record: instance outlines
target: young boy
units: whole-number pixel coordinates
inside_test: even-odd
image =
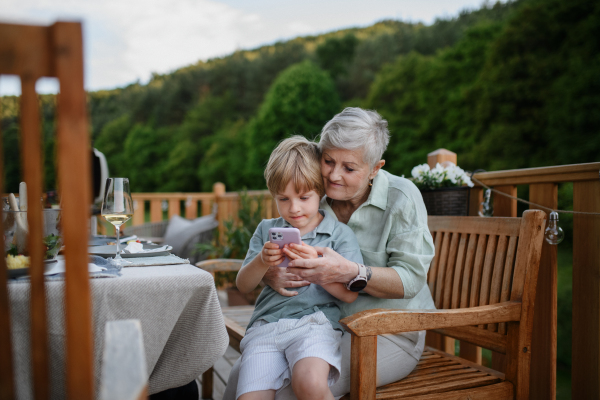
[[[236,397],[240,400],[274,399],[276,392],[291,384],[293,390],[299,400],[334,399],[329,387],[339,379],[341,364],[340,340],[341,336],[339,301],[352,302],[357,298],[357,293],[349,291],[341,282],[320,286],[313,284],[297,289],[298,294],[291,297],[282,296],[267,286],[261,292],[245,336],[240,345],[242,351],[240,371]],[[270,266],[278,266],[284,259],[285,255],[278,245],[269,242],[268,232],[271,227],[294,227],[299,229],[303,243],[300,249],[288,249],[293,252],[292,257],[317,258],[318,254],[313,246],[330,247],[350,261],[362,263],[362,257],[358,243],[351,229],[339,222],[319,208],[319,202],[325,191],[320,171],[319,152],[317,146],[303,137],[295,136],[281,142],[271,155],[265,173],[267,185],[276,202],[281,218],[261,221],[251,240],[250,247],[236,281],[239,290],[246,293],[254,289],[259,283]]]

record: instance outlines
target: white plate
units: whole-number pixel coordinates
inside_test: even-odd
[[[106,258],[112,257],[114,258],[116,254],[116,245],[105,245],[103,246],[97,246],[89,247],[89,254],[93,255],[97,255]],[[166,256],[171,254],[172,247],[168,245],[167,250],[158,252],[153,252],[133,253],[133,254],[121,252],[121,258],[155,257],[153,256]],[[147,244],[143,244],[143,249],[154,249],[159,248],[165,245]],[[121,245],[121,251],[127,246],[125,245]]]

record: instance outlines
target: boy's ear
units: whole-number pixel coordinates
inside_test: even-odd
[[[373,169],[370,175],[369,174],[369,179],[373,179],[377,174],[381,168],[385,165],[385,160],[381,160],[376,163],[376,164],[373,168]]]

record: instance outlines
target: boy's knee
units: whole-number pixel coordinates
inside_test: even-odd
[[[321,365],[315,368],[315,366],[308,363],[297,363],[294,367],[292,379],[292,388],[298,399],[325,399],[330,398],[331,394],[328,385],[328,367],[327,370]]]

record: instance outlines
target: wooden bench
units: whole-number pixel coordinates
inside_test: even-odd
[[[380,309],[364,311],[345,318],[341,322],[352,335],[351,393],[343,399],[487,399],[526,399],[529,395],[529,369],[531,358],[531,338],[536,284],[544,230],[545,212],[529,210],[520,218],[429,217],[429,227],[434,238],[436,253],[429,270],[428,283],[438,310],[388,310]],[[507,355],[505,374],[427,346],[414,372],[403,380],[376,388],[376,337],[380,334],[429,330]],[[238,350],[252,312],[252,306],[228,307],[223,309],[231,345]],[[226,270],[234,270],[242,263],[227,261]],[[214,261],[210,271],[218,271],[220,262]]]

